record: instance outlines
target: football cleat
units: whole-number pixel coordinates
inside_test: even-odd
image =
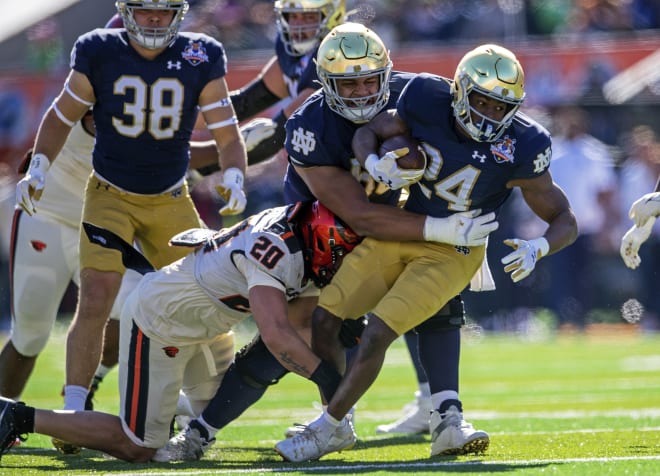
[[[443,415],[438,411],[432,411],[430,422],[431,434],[431,456],[444,455],[463,455],[472,453],[476,454],[485,452],[489,445],[489,437],[486,432],[474,429],[472,425],[464,420],[460,411],[456,406],[451,405]]]
[[[90,389],[87,396],[84,409],[89,411],[93,411],[94,409],[93,399],[95,395],[96,391],[98,391],[99,385],[103,379],[95,376],[90,386]]]
[[[329,453],[352,449],[358,441],[352,424],[349,417],[345,417],[330,438],[325,444],[320,440],[317,431],[314,427],[302,424],[300,429],[293,437],[282,440],[275,447],[276,452],[286,461],[295,462],[300,462],[317,460],[321,457]]]
[[[158,449],[152,459],[152,461],[159,462],[190,461],[195,461],[200,459],[209,447],[215,443],[215,438],[208,440],[201,435],[200,430],[188,426],[183,430],[169,440],[167,444],[163,447]]]
[[[307,422],[302,424],[298,423],[295,423],[286,430],[285,435],[286,438],[290,438],[293,437],[300,432],[304,430],[305,427],[309,425],[313,420]],[[349,417],[354,428],[355,424],[355,406],[349,410],[347,417]],[[318,407],[318,404],[314,405]],[[318,419],[318,415],[317,417],[314,419]]]
[[[54,437],[50,439],[52,443],[57,452],[63,455],[75,455],[80,453],[82,447]]]
[[[394,422],[389,424],[379,425],[376,429],[377,433],[425,434],[429,434],[429,425],[432,408],[430,397],[422,397],[420,392],[417,390],[415,400],[404,406],[403,412],[403,416]]]
[[[15,409],[17,405],[23,405],[23,403],[9,399],[0,397],[0,457],[5,453],[9,451],[12,447],[16,446],[26,439],[23,437],[16,432]]]

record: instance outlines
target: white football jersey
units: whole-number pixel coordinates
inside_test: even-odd
[[[47,172],[44,190],[40,200],[35,204],[38,214],[42,214],[52,219],[76,229],[80,228],[84,191],[87,180],[92,170],[92,152],[95,138],[85,131],[81,123],[77,123],[72,129],[61,151]]]
[[[182,259],[155,272],[146,274],[136,289],[123,312],[128,312],[146,335],[164,342],[183,344],[202,343],[230,330],[237,323],[250,315],[249,289],[257,285],[270,286],[281,290],[289,300],[301,296],[318,295],[319,291],[312,283],[304,278],[304,262],[300,244],[287,220],[288,206],[268,209],[245,220],[230,228],[222,230],[198,250]]]

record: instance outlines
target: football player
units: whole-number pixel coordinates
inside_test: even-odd
[[[518,111],[525,97],[523,68],[511,51],[496,45],[482,45],[467,53],[458,64],[453,80],[424,73],[417,75],[407,83],[397,102],[396,109],[383,112],[357,131],[353,139],[353,148],[357,158],[375,180],[405,185],[406,179],[401,170],[384,163],[377,153],[379,141],[392,135],[409,134],[422,142],[429,162],[420,180],[410,184],[405,210],[438,218],[468,214],[478,210],[492,213],[500,207],[515,187],[519,187],[529,207],[548,224],[545,235],[532,240],[510,239],[504,241],[515,250],[501,260],[514,283],[532,273],[538,260],[571,244],[577,236],[577,224],[567,199],[550,175],[551,139],[547,130]],[[484,259],[485,243],[446,244],[429,242],[428,237],[436,231],[435,222],[427,220],[424,229],[425,242],[380,241],[367,237],[345,261],[343,267],[322,294],[314,314],[312,347],[317,354],[341,367],[344,356],[336,338],[343,319],[354,319],[366,312],[371,311],[357,354],[330,400],[326,411],[296,436],[279,442],[275,449],[285,460],[298,462],[316,459],[330,451],[327,445],[345,415],[376,379],[390,343],[410,329],[427,321],[429,315],[466,287]],[[487,435],[467,440],[461,405],[456,393],[442,392],[432,395],[433,411],[431,418],[431,456],[484,451],[488,445]],[[357,232],[367,235],[359,226]],[[333,210],[333,201],[326,205]]]
[[[241,126],[241,132],[245,141],[249,163],[254,164],[274,156],[283,147],[285,136],[284,124],[293,111],[307,99],[318,87],[314,58],[320,42],[332,28],[344,22],[346,18],[346,0],[301,0],[295,2],[276,0],[274,6],[277,21],[276,25],[278,33],[275,44],[275,54],[261,70],[257,77],[241,88],[230,93],[231,99],[239,121],[250,118],[287,99],[280,110],[272,118],[258,117]],[[211,167],[206,172],[213,172],[216,167]]]
[[[12,226],[11,262],[12,328],[10,336],[0,353],[0,395],[14,399],[20,398],[40,353],[44,349],[56,319],[59,306],[70,281],[79,286],[79,270],[78,245],[84,187],[92,170],[91,157],[94,141],[94,124],[90,110],[71,131],[56,160],[46,175],[48,183],[39,200],[39,214],[29,215],[20,208],[15,211]],[[104,335],[103,358],[95,374],[92,389],[87,397],[85,409],[93,409],[92,396],[101,380],[116,363],[119,312],[126,292],[131,289],[139,278],[137,273],[128,271],[123,278],[118,297],[113,305]],[[18,173],[25,173],[32,154],[28,150]]]
[[[266,110],[284,99],[290,98],[273,118],[258,117],[242,125],[240,129],[246,143],[249,165],[255,164],[273,156],[283,147],[286,133],[285,124],[287,119],[318,87],[319,80],[314,60],[320,43],[330,30],[346,21],[347,14],[345,0],[303,0],[296,3],[277,0],[274,5],[277,21],[278,34],[275,46],[276,55],[272,57],[256,78],[243,88],[229,93],[239,120],[247,119]],[[417,336],[412,332],[406,335],[406,340],[415,368],[419,386],[414,403],[409,404],[405,415],[393,424],[380,426],[377,431],[391,433],[428,433],[428,416],[430,412],[430,390],[428,380],[419,362],[417,347]],[[284,191],[286,203],[314,197],[307,191],[300,193],[294,191],[289,193],[288,184]],[[378,201],[396,203],[398,194],[386,194],[381,198],[384,191],[380,190],[371,197]],[[217,170],[217,165],[200,169],[204,175]],[[209,143],[209,152],[214,153],[215,145]],[[232,417],[227,417],[226,421],[231,421]]]
[[[352,157],[351,138],[356,129],[388,105],[394,106],[396,97],[413,74],[397,72],[392,73],[389,55],[381,39],[365,26],[349,22],[334,28],[321,44],[317,56],[318,73],[324,88],[312,96],[288,121],[286,148],[291,161],[285,182],[286,200],[311,199],[317,194],[320,201],[328,200],[358,227],[368,234],[388,238],[394,236],[410,240],[421,240],[425,217],[406,212],[396,207],[400,193],[380,184],[376,184]],[[213,400],[202,414],[204,421],[216,429],[224,427],[264,394],[268,386],[274,384],[288,371],[265,352],[257,352],[247,349],[246,358],[259,363],[260,379],[246,378],[237,373],[230,380],[228,372]],[[430,319],[425,333],[457,333],[463,321],[462,301],[458,297]],[[482,240],[495,226],[489,216],[482,220],[463,217],[464,231],[457,230],[451,220],[441,219],[456,235],[453,240]],[[185,429],[167,444],[170,461],[200,458],[203,452],[188,450],[200,446],[194,438],[189,438],[190,429]],[[352,447],[354,435],[347,431],[348,418],[343,420],[326,448],[335,451]],[[355,346],[355,335],[361,331],[361,323],[347,320],[341,334],[343,347]],[[458,386],[457,355],[448,366]],[[446,240],[451,232],[429,235],[429,239]],[[299,433],[302,427],[293,427],[287,432],[291,435]],[[470,437],[477,437],[482,433],[471,430]],[[342,48],[350,51],[350,60]],[[458,352],[455,345],[450,352]],[[428,418],[424,423],[428,432]]]
[[[136,240],[154,266],[161,267],[182,256],[181,248],[167,247],[168,239],[178,231],[203,226],[189,193],[185,178],[189,160],[189,141],[199,108],[217,145],[223,177],[218,189],[226,202],[221,214],[236,214],[245,210],[246,198],[243,188],[246,153],[226,86],[226,56],[222,45],[207,35],[178,32],[181,22],[188,8],[187,0],[131,1],[118,0],[116,5],[125,29],[98,29],[80,36],[73,47],[70,72],[59,95],[44,115],[35,142],[33,156],[26,174],[17,184],[17,205],[32,215],[51,160],[57,157],[72,127],[92,105],[96,132],[93,156],[93,172],[88,179],[83,208],[83,220],[111,230],[128,242]],[[93,373],[100,359],[103,330],[125,270],[118,251],[91,246],[87,240],[80,240],[80,289],[78,306],[67,337],[65,409],[83,410]]]
[[[649,237],[657,217],[660,216],[660,178],[658,178],[655,191],[644,195],[633,203],[629,211],[629,217],[634,221],[634,225],[626,232],[622,238],[620,248],[620,253],[623,260],[628,268],[635,269],[642,263],[638,253],[641,246]]]
[[[361,238],[318,202],[301,202],[292,205],[268,209],[229,228],[214,232],[196,229],[174,238],[171,243],[197,247],[185,257],[157,271],[147,273],[128,297],[122,311],[119,369],[120,395],[120,417],[98,412],[62,412],[37,409],[6,399],[0,399],[0,454],[6,452],[16,438],[27,433],[41,433],[85,447],[99,450],[128,462],[162,461],[156,450],[166,444],[181,388],[185,391],[194,414],[198,414],[214,394],[227,368],[238,368],[245,376],[258,379],[261,369],[238,354],[234,362],[232,326],[252,314],[260,334],[252,345],[266,348],[285,368],[313,381],[322,389],[336,385],[341,376],[334,367],[316,357],[306,342],[309,317],[321,288],[330,281],[346,255],[359,243]],[[111,247],[124,240],[93,226],[89,235]],[[190,431],[204,449],[215,441],[201,423]],[[200,239],[185,239],[198,233],[202,234]],[[349,421],[345,430],[353,435]]]

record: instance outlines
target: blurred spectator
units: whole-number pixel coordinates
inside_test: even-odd
[[[527,21],[527,33],[530,35],[551,35],[566,22],[566,19],[570,12],[573,2],[570,0],[528,0],[526,9]]]
[[[573,8],[567,17],[564,29],[566,33],[585,34],[585,33],[604,32],[633,31],[632,17],[630,7],[630,1],[626,0],[575,0]]]
[[[231,51],[250,49],[260,49],[271,48],[276,34],[274,27],[275,19],[273,11],[274,1],[252,0],[207,0],[196,2],[190,10],[184,22],[183,30],[203,32],[221,41],[231,56]]]
[[[30,125],[28,122],[28,103],[23,91],[11,85],[4,85],[0,79],[0,164],[4,162],[13,165],[16,153],[16,149],[23,145],[28,138],[30,133]]]
[[[49,73],[57,73],[66,71],[68,64],[68,51],[65,51],[62,38],[61,38],[57,21],[53,18],[49,18],[36,24],[29,29],[27,33],[28,44],[27,47],[27,62],[28,68],[36,72]]]
[[[11,324],[10,309],[10,294],[9,285],[10,281],[9,264],[9,248],[13,210],[14,210],[16,177],[10,165],[6,163],[0,162],[0,225],[0,265],[0,332],[5,332],[9,330]]]
[[[616,174],[613,160],[606,145],[589,134],[589,119],[583,110],[575,107],[567,107],[558,110],[553,116],[553,154],[550,170],[554,180],[565,192],[572,206],[578,222],[579,235],[575,243],[553,256],[552,260],[543,263],[550,276],[548,292],[545,298],[546,306],[557,315],[560,324],[573,325],[580,329],[585,328],[587,311],[603,303],[602,296],[595,296],[600,290],[594,287],[595,275],[594,265],[604,255],[618,253],[620,236],[616,231],[620,208],[616,202]]]

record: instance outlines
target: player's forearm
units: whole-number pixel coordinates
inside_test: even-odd
[[[346,217],[341,216],[353,230],[360,236],[371,237],[381,240],[396,241],[417,241],[424,240],[424,227],[426,216],[406,211],[390,205],[386,205],[369,203],[363,206],[357,207]]]
[[[245,145],[243,141],[238,138],[237,139],[226,144],[218,150],[218,156],[219,154],[218,162],[221,170],[227,170],[230,168],[236,168],[240,170],[245,174],[247,166],[247,157],[245,149]]]
[[[71,130],[70,126],[62,122],[51,108],[46,113],[39,127],[33,149],[33,155],[39,154],[43,154],[52,162],[57,157],[64,145]]]
[[[405,123],[398,118],[395,110],[388,110],[380,113],[368,123],[356,130],[352,140],[352,148],[358,161],[364,167],[367,157],[371,154],[378,153],[378,144],[385,138],[406,133],[407,129]]]
[[[552,254],[568,246],[574,242],[578,235],[578,226],[575,216],[571,210],[565,210],[555,217],[549,224],[549,226],[544,235],[549,245],[549,250],[548,254]]]
[[[309,378],[320,363],[320,358],[313,353],[309,347],[298,335],[292,328],[289,330],[282,330],[267,336],[262,334],[262,338],[266,346],[273,355],[286,369],[299,375],[305,378]]]

